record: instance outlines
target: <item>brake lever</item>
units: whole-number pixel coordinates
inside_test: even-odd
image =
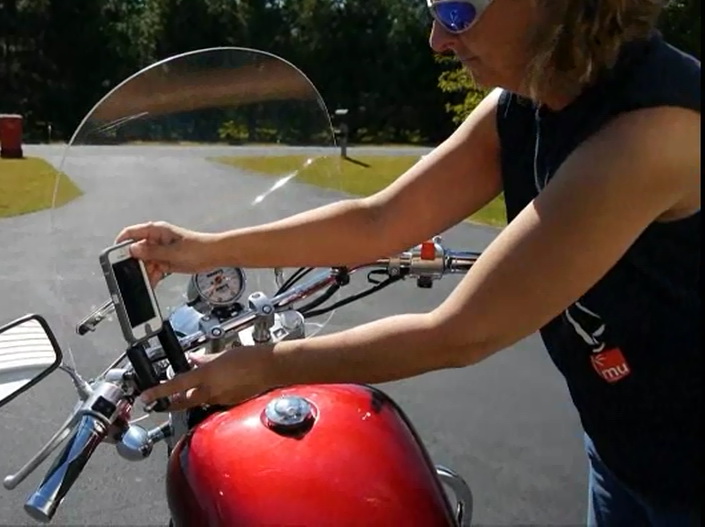
[[[91,397],[95,391],[89,383],[83,381],[84,385],[76,387],[79,392],[80,399],[76,404],[72,413],[47,442],[29,461],[14,474],[6,476],[3,481],[3,486],[9,490],[13,490],[35,470],[68,438],[83,412],[85,401]],[[112,370],[107,370],[101,376],[102,379]],[[73,377],[68,369],[62,368],[66,372]],[[119,381],[125,381],[122,377]]]
[[[6,476],[3,481],[3,486],[8,490],[13,490],[35,470],[39,467],[48,456],[52,454],[70,434],[80,414],[81,403],[79,402],[73,413],[61,426],[57,431],[42,448],[42,449],[14,474]]]

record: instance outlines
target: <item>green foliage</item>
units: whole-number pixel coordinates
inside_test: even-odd
[[[666,39],[675,46],[691,54],[700,59],[701,55],[701,0],[671,0],[662,17],[659,26]]]
[[[277,128],[258,127],[251,131],[246,124],[237,122],[232,120],[228,120],[222,124],[218,130],[218,137],[223,141],[232,144],[257,143],[279,143],[286,142],[286,135],[282,133],[282,130]]]
[[[375,2],[357,0],[75,0],[1,0],[0,59],[0,112],[16,112],[24,115],[26,141],[46,141],[46,125],[51,122],[54,139],[66,140],[84,115],[107,92],[130,74],[154,61],[195,49],[222,46],[250,47],[279,55],[303,70],[319,90],[331,109],[348,107],[351,140],[439,142],[452,130],[452,123],[444,113],[444,95],[436,87],[439,71],[427,44],[429,24],[423,3],[394,0]],[[357,134],[363,126],[367,132]]]
[[[233,144],[241,144],[247,141],[248,137],[248,132],[246,124],[235,123],[237,122],[230,120],[222,124],[218,131],[219,138],[223,141]]]
[[[700,59],[701,53],[701,2],[696,0],[672,0],[665,10],[660,20],[659,28],[668,42]],[[436,61],[444,67],[438,79],[438,87],[445,93],[449,95],[449,99],[445,104],[445,110],[451,117],[454,124],[459,124],[477,105],[488,92],[476,86],[469,74],[451,58],[447,56],[437,56]]]
[[[445,103],[445,109],[452,117],[452,122],[458,126],[480,102],[487,94],[487,90],[482,89],[475,84],[471,77],[462,66],[458,67],[456,62],[448,56],[436,56],[437,62],[447,67],[439,76],[438,85],[441,91],[450,95],[450,100]]]
[[[24,114],[27,141],[46,141],[46,126],[51,122],[54,139],[67,139],[83,116],[110,89],[143,66],[175,54],[200,48],[223,46],[250,47],[277,54],[302,69],[314,83],[331,109],[347,107],[352,141],[436,143],[443,140],[484,95],[450,59],[436,59],[428,46],[429,19],[424,2],[351,0],[71,0],[0,0],[0,111]],[[693,0],[672,0],[660,23],[667,40],[700,58],[700,2]]]

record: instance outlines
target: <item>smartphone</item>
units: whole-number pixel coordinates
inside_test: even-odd
[[[130,240],[105,249],[101,254],[99,259],[123,334],[127,342],[133,345],[144,341],[159,334],[163,327],[163,319],[156,298],[143,262],[132,257],[129,252]]]

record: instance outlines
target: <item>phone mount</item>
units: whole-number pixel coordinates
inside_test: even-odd
[[[163,322],[163,328],[158,337],[160,343],[165,353],[166,357],[172,368],[175,374],[184,373],[190,370],[190,366],[181,345],[170,321],[168,319]]]
[[[141,392],[158,385],[159,381],[154,367],[147,354],[143,343],[138,343],[129,347],[125,354],[133,367],[136,377],[136,382]],[[158,336],[161,346],[170,365],[176,374],[187,372],[190,368],[182,347],[169,320],[165,320],[161,331]],[[160,398],[149,406],[149,410],[161,412],[166,411],[169,406],[169,398]]]

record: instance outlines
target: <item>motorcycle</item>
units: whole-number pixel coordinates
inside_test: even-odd
[[[480,253],[448,249],[438,236],[400,253],[369,262],[325,268],[257,269],[223,267],[191,275],[170,275],[154,288],[166,323],[163,333],[148,342],[141,360],[125,352],[128,347],[118,330],[97,258],[122,227],[157,217],[195,229],[214,231],[271,221],[339,198],[340,159],[330,116],[318,91],[301,71],[278,56],[245,48],[211,48],[174,56],[143,69],[112,89],[84,118],[66,148],[55,176],[45,184],[54,206],[21,218],[5,219],[8,232],[20,232],[41,241],[50,272],[33,285],[33,295],[14,296],[13,308],[42,300],[44,313],[23,316],[0,329],[0,407],[5,405],[59,369],[71,378],[79,399],[69,416],[39,452],[3,481],[5,489],[14,490],[53,453],[64,446],[23,508],[36,521],[50,522],[100,444],[111,444],[127,461],[147,460],[158,443],[166,444],[166,493],[172,525],[248,526],[263,525],[469,526],[472,518],[472,493],[464,479],[450,468],[434,464],[408,417],[390,397],[373,386],[349,384],[277,387],[233,407],[204,406],[186,411],[151,412],[138,406],[140,391],[191,368],[190,354],[209,354],[244,346],[310,337],[324,330],[338,309],[405,280],[427,289],[445,275],[466,273]],[[74,358],[88,353],[112,358],[107,368],[89,380],[80,375]],[[290,164],[279,176],[264,175],[262,168],[238,165],[254,157]],[[141,422],[161,416],[164,420],[149,428]],[[364,288],[356,279],[365,274]]]

